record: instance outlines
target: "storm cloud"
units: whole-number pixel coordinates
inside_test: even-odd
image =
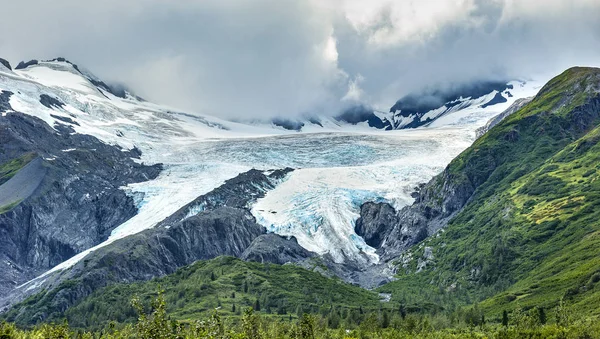
[[[0,55],[14,63],[26,59],[62,56],[90,70],[104,80],[123,83],[147,99],[186,110],[230,118],[247,119],[306,114],[337,114],[342,107],[362,102],[385,111],[404,95],[430,87],[451,87],[478,80],[547,79],[568,67],[576,65],[600,66],[600,2],[596,0],[520,0],[395,1],[323,0],[192,0],[186,1],[144,0],[126,1],[106,0],[93,2],[73,0],[21,0],[4,3]]]

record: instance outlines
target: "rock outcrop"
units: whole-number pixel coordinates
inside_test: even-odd
[[[356,228],[357,234],[362,235],[367,243],[376,248],[378,253],[384,261],[397,257],[403,251],[444,227],[447,223],[467,202],[478,186],[471,181],[455,175],[447,168],[444,172],[437,176],[424,186],[415,194],[416,198],[414,204],[397,211],[390,205],[386,203],[366,203],[361,206],[360,218],[356,221]]]
[[[0,64],[2,65],[9,70],[12,70],[12,68],[9,62],[6,60],[2,58],[0,58]]]
[[[137,210],[133,200],[120,187],[131,183],[144,181],[157,177],[161,170],[161,165],[149,166],[141,165],[131,159],[140,155],[104,143],[93,137],[74,133],[70,126],[59,124],[53,129],[41,120],[24,114],[11,112],[0,118],[0,166],[14,167],[18,159],[33,159],[20,168],[15,168],[16,174],[0,186],[0,239],[0,266],[3,273],[0,277],[0,295],[8,291],[76,254],[105,240],[113,229],[136,214]],[[0,100],[0,110],[11,111],[8,101]],[[10,92],[1,92],[3,97]]]
[[[242,254],[240,258],[247,261],[264,262],[279,264],[293,263],[300,262],[308,258],[316,256],[317,254],[309,251],[300,246],[294,236],[288,239],[272,233],[262,235],[256,238]]]
[[[476,130],[476,134],[477,138],[481,137],[483,135],[493,127],[499,123],[504,119],[517,111],[530,102],[534,97],[529,97],[527,98],[522,98],[518,99],[507,109],[498,115],[494,117],[487,122],[485,126],[481,127]]]

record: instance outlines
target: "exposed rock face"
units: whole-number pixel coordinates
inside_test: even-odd
[[[2,58],[0,58],[0,64],[7,68],[8,70],[12,70],[10,63],[6,60]]]
[[[30,291],[17,291],[3,301],[4,305],[13,303],[32,293],[44,288],[47,294],[52,300],[50,309],[40,311],[39,319],[46,319],[50,316],[58,314],[99,288],[115,283],[141,281],[172,273],[178,268],[192,263],[198,260],[210,259],[221,255],[252,258],[261,258],[272,262],[283,263],[307,258],[314,255],[303,249],[294,241],[284,239],[274,235],[266,235],[266,229],[258,223],[246,207],[276,185],[291,169],[272,171],[268,174],[257,170],[251,170],[227,181],[221,186],[191,202],[153,228],[116,241],[91,253],[70,269],[50,275],[44,284]],[[270,251],[264,247],[268,244],[273,247]],[[76,279],[77,284],[65,283]],[[261,236],[265,236],[260,240],[254,241]],[[272,239],[276,244],[269,244]]]
[[[355,231],[358,235],[363,237],[366,243],[370,246],[377,248],[382,244],[384,235],[389,226],[398,223],[398,218],[395,209],[390,205],[385,203],[379,204],[371,202],[367,202],[361,206],[360,218],[355,222]]]
[[[128,282],[146,280],[171,273],[178,268],[202,259],[209,259],[222,255],[227,255],[240,257],[255,238],[265,233],[265,229],[256,223],[249,211],[243,209],[227,207],[219,207],[188,218],[169,228],[157,227],[117,241],[92,253],[76,266],[70,274],[90,284],[93,289],[115,282]]]
[[[386,119],[381,119],[375,115],[373,109],[360,105],[349,108],[336,117],[335,116],[336,120],[346,122],[355,125],[362,122],[366,122],[370,126],[379,129],[389,130],[393,129],[392,124]]]
[[[288,119],[280,118],[276,118],[272,120],[272,122],[275,126],[279,126],[284,128],[285,129],[290,130],[299,131],[304,127],[304,123],[300,121],[296,121]]]
[[[479,138],[493,127],[499,123],[504,119],[517,111],[530,102],[534,97],[529,97],[525,98],[518,99],[507,109],[503,112],[488,121],[485,126],[481,127],[476,130],[476,134],[477,138]]]
[[[34,59],[27,62],[21,61],[15,68],[16,70],[28,68],[27,67],[34,65],[37,65],[39,61]]]
[[[61,108],[65,105],[63,103],[57,99],[46,94],[41,94],[40,97],[40,103],[45,106],[51,109],[56,108]]]
[[[308,258],[316,256],[317,254],[309,251],[300,246],[294,237],[287,239],[275,234],[271,233],[262,235],[256,238],[248,248],[241,254],[241,259],[249,261],[264,262],[268,262],[278,264],[282,264],[300,262]]]
[[[399,100],[391,107],[390,112],[401,118],[411,119],[410,123],[403,125],[402,128],[415,128],[426,124],[432,121],[428,118],[425,118],[425,114],[432,110],[438,109],[444,106],[448,109],[460,104],[460,98],[478,98],[495,91],[499,92],[492,100],[482,106],[483,108],[502,102],[506,102],[506,98],[503,97],[501,93],[508,89],[513,89],[512,85],[506,83],[506,81],[486,81],[482,82],[477,82],[448,89],[431,89],[416,93],[409,94]],[[398,129],[398,126],[393,127]],[[397,120],[402,121],[402,119]]]
[[[359,219],[356,224],[358,234],[364,236],[367,243],[375,247],[383,260],[388,260],[398,256],[403,251],[444,227],[447,223],[467,202],[475,190],[477,185],[470,181],[463,178],[457,178],[447,169],[421,188],[417,194],[414,204],[397,211],[390,205],[386,203],[367,203],[362,205]]]
[[[0,186],[0,200],[5,208],[0,214],[0,266],[3,273],[0,277],[0,294],[4,294],[15,287],[76,254],[105,240],[113,229],[136,214],[137,209],[132,198],[126,195],[119,187],[132,183],[144,181],[156,177],[161,169],[161,165],[151,166],[141,165],[130,159],[139,155],[103,143],[91,136],[76,134],[67,125],[57,125],[55,130],[39,119],[19,113],[10,113],[0,119],[0,165],[26,155],[34,159],[9,180]],[[2,104],[1,110],[10,110],[10,105]]]

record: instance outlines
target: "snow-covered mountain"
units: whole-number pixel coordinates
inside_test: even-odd
[[[254,121],[248,123],[256,125],[271,125],[284,130],[308,132],[322,130],[355,130],[359,128],[367,128],[383,130],[391,130],[415,128],[423,126],[433,125],[437,119],[445,120],[437,125],[446,125],[454,123],[465,123],[457,120],[471,115],[473,111],[485,112],[498,111],[497,105],[504,107],[506,103],[512,102],[517,98],[522,98],[533,93],[531,89],[535,84],[522,81],[511,81],[509,82],[477,82],[467,85],[463,85],[451,90],[437,90],[423,91],[406,95],[392,106],[388,112],[378,111],[361,104],[349,107],[337,115],[317,116],[312,116],[297,118],[276,118],[269,121]]]
[[[82,68],[62,58],[22,63],[13,70],[7,62],[0,62],[0,105],[2,119],[22,114],[42,120],[54,134],[65,136],[90,136],[127,154],[138,154],[138,164],[162,164],[162,171],[155,177],[148,176],[146,181],[124,181],[120,189],[135,203],[135,214],[109,231],[110,235],[96,242],[75,248],[65,240],[65,261],[53,268],[55,272],[67,269],[90,253],[118,240],[154,227],[200,197],[212,191],[226,181],[254,168],[264,172],[289,167],[295,169],[246,206],[258,223],[269,231],[287,237],[294,236],[302,247],[320,255],[327,256],[335,263],[366,267],[380,261],[374,250],[353,230],[361,205],[368,201],[387,201],[399,208],[411,203],[414,187],[429,180],[475,140],[475,130],[508,107],[518,98],[530,96],[539,88],[535,83],[512,82],[505,89],[492,91],[479,96],[464,96],[424,112],[409,111],[398,103],[394,112],[374,112],[361,106],[338,116],[250,123],[234,122],[196,112],[185,112],[146,101],[121,88],[111,87]],[[78,144],[57,149],[36,150],[43,166],[51,166],[84,150]],[[77,191],[72,198],[84,201],[101,194],[103,189],[91,187],[88,192]],[[50,234],[43,234],[41,242],[64,237],[63,229],[58,228]],[[55,264],[45,262],[36,267],[36,273]],[[96,153],[98,146],[85,148],[86,154]],[[201,215],[203,208],[190,208],[190,213]],[[15,278],[17,284],[23,283],[25,275]],[[34,265],[26,261],[9,265]],[[420,128],[402,129],[424,125]]]

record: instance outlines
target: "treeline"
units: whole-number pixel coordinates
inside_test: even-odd
[[[139,298],[134,298],[131,303],[137,314],[137,322],[128,324],[109,323],[103,330],[89,332],[70,328],[66,321],[60,324],[44,324],[28,330],[18,329],[13,323],[0,323],[0,339],[25,338],[46,338],[50,339],[73,338],[115,338],[174,339],[209,338],[214,339],[372,339],[395,338],[595,338],[600,338],[600,325],[596,319],[572,319],[570,310],[561,302],[550,317],[544,309],[534,308],[527,311],[518,309],[510,314],[503,312],[500,323],[488,323],[480,309],[475,306],[448,316],[441,314],[435,316],[403,313],[393,314],[385,310],[357,315],[357,319],[341,319],[341,315],[334,312],[325,317],[321,315],[304,313],[299,317],[275,317],[255,311],[252,307],[245,308],[241,317],[222,317],[218,310],[214,310],[210,316],[202,320],[194,321],[177,321],[170,318],[162,291],[149,305],[144,305]]]

